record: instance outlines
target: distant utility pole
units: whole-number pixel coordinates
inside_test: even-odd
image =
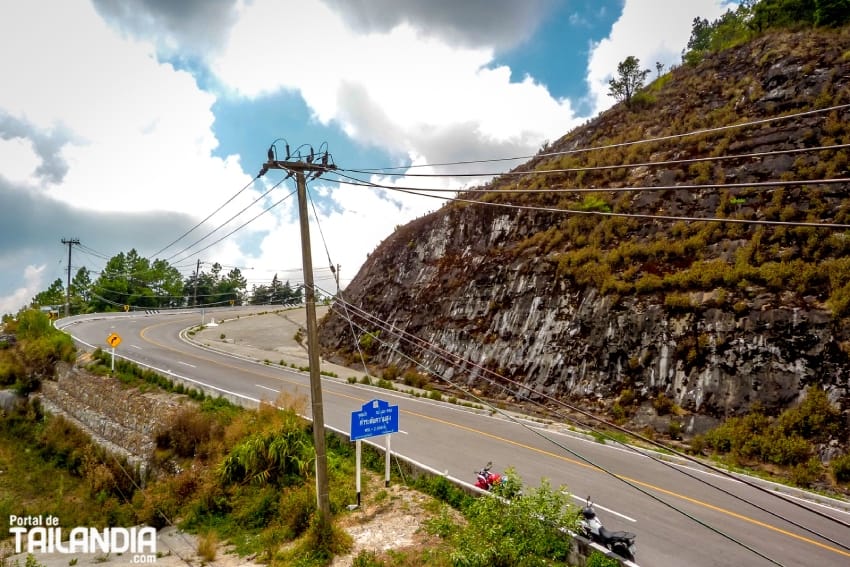
[[[330,510],[324,421],[323,412],[316,311],[316,304],[309,230],[305,172],[309,173],[314,180],[323,173],[337,168],[334,164],[328,164],[329,158],[327,151],[316,156],[311,146],[309,156],[291,156],[288,142],[286,146],[286,159],[281,161],[276,159],[276,140],[268,149],[268,160],[263,166],[257,177],[261,177],[270,169],[287,169],[289,177],[294,174],[296,178],[300,222],[308,346],[308,353],[314,442],[316,453],[316,471],[318,523],[320,538],[329,533],[330,521]]]
[[[193,307],[197,305],[197,291],[199,276],[200,264],[201,262],[199,258],[197,261],[194,285],[193,298]]]
[[[71,271],[71,263],[72,245],[80,245],[80,240],[75,238],[69,239],[62,238],[60,243],[68,245],[67,283],[66,289],[65,317],[70,316],[70,293]]]

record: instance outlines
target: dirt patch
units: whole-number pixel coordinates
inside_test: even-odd
[[[438,513],[440,504],[429,496],[400,485],[394,485],[388,488],[382,488],[380,482],[375,482],[371,497],[360,508],[341,518],[340,525],[353,539],[353,548],[349,554],[335,558],[330,567],[350,567],[354,559],[362,552],[374,552],[379,559],[389,560],[388,551],[407,552],[415,555],[418,550],[433,549],[441,545],[441,540],[424,529],[426,521]],[[461,515],[451,510],[456,522],[460,521]]]

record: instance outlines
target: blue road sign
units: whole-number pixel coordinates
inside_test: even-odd
[[[351,433],[350,437],[351,441],[398,432],[398,406],[391,406],[385,401],[374,399],[363,405],[360,411],[351,412]]]

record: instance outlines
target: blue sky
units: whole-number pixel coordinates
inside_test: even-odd
[[[0,6],[0,74],[8,78],[0,92],[0,221],[4,242],[0,252],[0,313],[14,312],[67,271],[67,249],[59,240],[78,237],[84,246],[75,250],[70,267],[100,271],[108,257],[135,247],[142,255],[157,253],[231,198],[231,203],[160,255],[189,275],[197,260],[241,267],[249,282],[265,283],[274,275],[300,282],[300,245],[292,198],[259,215],[293,189],[291,179],[260,200],[256,199],[282,177],[277,170],[252,183],[272,140],[283,137],[294,146],[327,144],[337,166],[351,168],[417,165],[417,171],[447,174],[426,182],[432,187],[459,188],[471,180],[450,176],[454,169],[427,164],[528,155],[614,103],[607,95],[607,82],[619,61],[632,54],[655,73],[655,62],[678,63],[694,17],[717,18],[728,6],[717,0],[247,0],[4,0]],[[366,257],[394,228],[439,207],[433,199],[317,181],[309,185],[320,215],[313,221],[314,262],[341,264],[343,284],[351,280]],[[403,177],[378,179],[394,186],[424,186],[425,180]],[[331,288],[326,270],[318,270],[318,285]],[[222,237],[253,217],[257,218],[227,238]],[[475,171],[498,172],[493,166],[476,166]]]

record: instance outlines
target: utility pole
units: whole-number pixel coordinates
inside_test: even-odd
[[[72,246],[81,244],[79,240],[75,238],[69,239],[62,238],[60,243],[68,245],[67,283],[66,289],[65,317],[70,316],[70,293],[71,271],[71,262]]]
[[[316,473],[318,524],[320,539],[330,533],[330,511],[327,462],[318,343],[315,290],[313,274],[307,203],[305,172],[309,172],[314,179],[326,171],[336,169],[335,165],[328,165],[328,152],[324,153],[319,163],[313,163],[316,157],[311,146],[309,156],[305,156],[304,161],[291,159],[289,145],[286,145],[286,160],[280,162],[276,158],[276,148],[274,142],[268,151],[268,160],[263,166],[257,178],[263,175],[270,169],[284,169],[296,177],[301,236],[308,347],[309,370],[314,443],[316,454]]]
[[[197,291],[199,276],[200,263],[201,263],[200,259],[197,260],[194,285],[193,298],[193,307],[197,305]]]

